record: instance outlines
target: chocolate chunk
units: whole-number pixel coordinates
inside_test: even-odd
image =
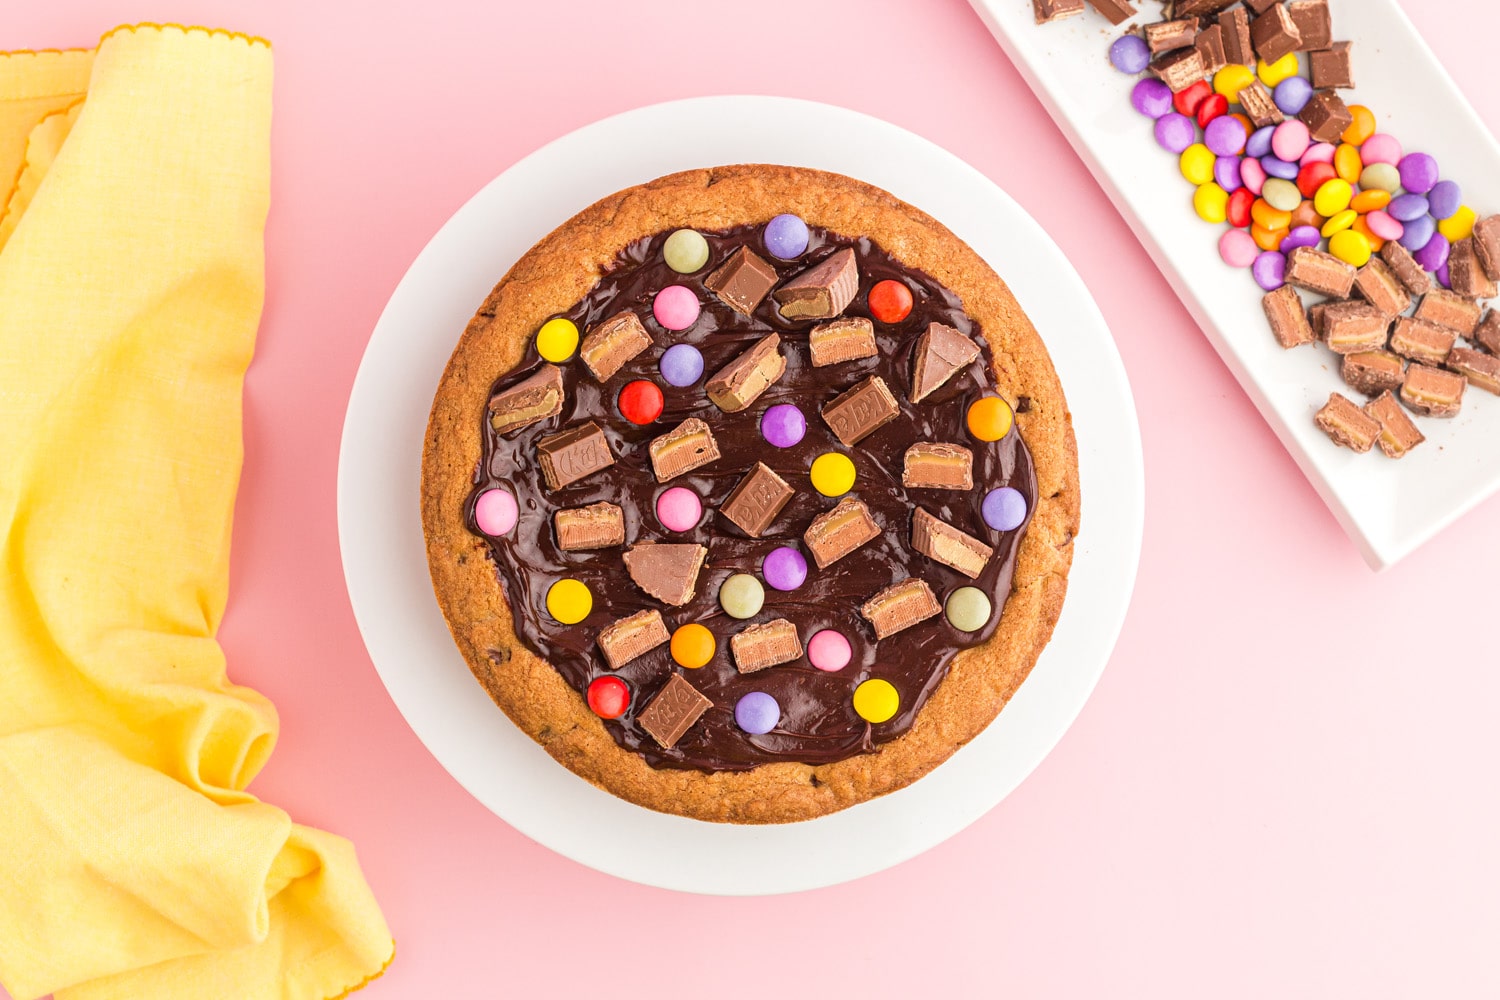
[[[1477,302],[1441,288],[1434,288],[1421,298],[1415,311],[1415,317],[1446,327],[1466,337],[1474,333],[1482,316],[1482,308]]]
[[[1171,8],[1171,16],[1179,18],[1186,18],[1193,17],[1197,18],[1213,16],[1238,2],[1238,0],[1178,0]]]
[[[1356,390],[1368,396],[1374,396],[1382,392],[1399,390],[1404,378],[1404,363],[1400,357],[1386,350],[1344,354],[1341,369],[1341,374],[1346,383]]]
[[[877,639],[883,639],[937,615],[941,609],[929,585],[921,579],[909,578],[885,588],[874,595],[861,606],[860,613],[873,626]]]
[[[713,703],[679,674],[673,673],[665,685],[637,717],[638,724],[663,747],[670,750]]]
[[[1299,31],[1301,38],[1300,50],[1307,51],[1326,49],[1332,45],[1332,19],[1327,0],[1293,0],[1288,6],[1288,12]]]
[[[1239,91],[1238,98],[1246,114],[1257,129],[1279,124],[1285,120],[1285,116],[1275,103],[1273,94],[1261,81],[1255,80],[1251,85]]]
[[[1380,257],[1373,257],[1356,273],[1355,288],[1365,300],[1388,316],[1395,316],[1405,312],[1412,305],[1412,297],[1388,265]]]
[[[1452,349],[1457,336],[1454,331],[1427,321],[1404,316],[1397,319],[1394,331],[1390,339],[1390,349],[1395,353],[1411,360],[1433,365],[1441,365]]]
[[[707,550],[702,544],[642,542],[633,546],[624,553],[623,559],[628,575],[643,592],[675,608],[687,604],[695,595],[697,578],[707,556]]]
[[[1274,336],[1282,347],[1288,349],[1313,342],[1316,338],[1302,301],[1295,288],[1289,285],[1283,286],[1267,294],[1262,299],[1263,310]]]
[[[973,362],[980,354],[980,346],[954,328],[934,321],[919,338],[915,347],[909,398],[914,403],[920,402],[946,383],[953,375]]]
[[[1395,276],[1412,296],[1424,295],[1433,288],[1430,276],[1415,260],[1411,253],[1398,241],[1387,241],[1381,252],[1381,258]]]
[[[1500,312],[1492,310],[1485,315],[1483,320],[1473,333],[1469,335],[1468,339],[1491,353],[1500,355]]]
[[[1323,313],[1323,338],[1328,347],[1338,355],[1379,350],[1386,346],[1391,319],[1380,310],[1366,303],[1355,301],[1330,303]]]
[[[815,327],[809,332],[809,347],[813,367],[819,367],[877,356],[878,350],[872,322],[868,319],[851,317],[838,319]]]
[[[846,496],[835,507],[814,519],[804,533],[803,538],[819,569],[823,569],[850,554],[882,534],[864,502]]]
[[[780,307],[780,315],[787,320],[808,319],[831,319],[843,312],[858,291],[859,279],[857,263],[853,250],[846,247],[793,278],[771,293]]]
[[[1411,409],[1420,414],[1435,417],[1451,418],[1460,411],[1467,382],[1464,376],[1418,363],[1409,365],[1400,393],[1401,400]]]
[[[1419,430],[1388,389],[1362,407],[1364,412],[1378,423],[1381,429],[1375,441],[1385,455],[1397,460],[1426,439]]]
[[[1255,60],[1252,40],[1250,34],[1250,20],[1248,11],[1241,6],[1220,13],[1218,20],[1223,36],[1226,57],[1229,64],[1250,65]]]
[[[1084,12],[1084,0],[1033,0],[1035,18],[1037,24],[1043,24],[1075,15]]]
[[[714,374],[705,387],[707,395],[713,403],[726,413],[738,412],[751,405],[764,391],[781,378],[786,369],[786,358],[781,354],[779,334],[771,333],[758,341]]]
[[[1479,263],[1474,239],[1465,239],[1453,243],[1448,261],[1450,288],[1454,294],[1469,299],[1492,298],[1500,293],[1495,281],[1491,279]]]
[[[578,551],[605,548],[623,545],[625,540],[625,527],[622,509],[614,503],[600,502],[582,507],[556,510],[553,518],[558,547],[564,551]]]
[[[1331,48],[1309,52],[1311,84],[1316,88],[1338,88],[1347,89],[1355,87],[1352,70],[1352,43],[1345,41],[1334,44]]]
[[[993,547],[944,522],[924,509],[919,508],[914,511],[911,529],[911,544],[914,549],[927,557],[952,568],[971,579],[978,577],[993,554]]]
[[[1353,121],[1353,117],[1342,99],[1332,90],[1322,90],[1316,92],[1297,117],[1307,125],[1313,138],[1320,142],[1338,143]]]
[[[615,459],[603,432],[595,422],[590,421],[582,425],[540,439],[536,444],[539,462],[547,485],[550,489],[557,490],[614,464]]]
[[[869,376],[822,407],[821,414],[826,423],[843,444],[851,447],[880,427],[896,418],[899,412],[898,404],[883,379],[878,376]]]
[[[1274,5],[1279,5],[1283,0],[1245,0],[1245,6],[1249,8],[1253,13],[1258,15],[1263,14]]]
[[[972,466],[974,457],[968,448],[949,443],[920,442],[910,446],[905,452],[903,462],[903,485],[908,488],[922,488],[956,490],[969,490],[973,488]]]
[[[1477,257],[1486,274],[1493,280],[1500,281],[1500,214],[1482,219],[1475,225],[1472,236]]]
[[[1185,48],[1158,57],[1151,63],[1150,68],[1175,94],[1208,76],[1201,54],[1194,48]]]
[[[601,630],[597,638],[597,643],[610,669],[615,670],[650,651],[669,642],[670,636],[660,613],[655,610],[645,610],[618,620]]]
[[[1335,298],[1347,298],[1353,287],[1355,268],[1330,254],[1308,247],[1300,247],[1293,250],[1289,256],[1285,274],[1285,283]]]
[[[1336,444],[1361,453],[1368,452],[1373,446],[1380,433],[1380,424],[1349,399],[1337,393],[1331,393],[1327,404],[1315,416],[1315,422]]]
[[[1331,305],[1337,304],[1337,301],[1323,301],[1308,308],[1308,320],[1314,335],[1318,340],[1322,340],[1326,334],[1325,313]]]
[[[1216,23],[1198,33],[1193,43],[1203,63],[1206,74],[1213,74],[1228,64],[1222,28]]]
[[[652,339],[634,312],[626,311],[612,316],[589,330],[580,345],[580,356],[595,378],[602,383],[612,377],[628,362],[652,345]]]
[[[491,426],[496,433],[505,434],[513,432],[561,412],[564,395],[561,368],[552,364],[546,364],[534,374],[513,386],[496,394],[489,402]]]
[[[1288,54],[1298,51],[1302,41],[1300,32],[1286,8],[1277,2],[1254,19],[1250,27],[1252,40],[1258,58],[1268,63],[1274,63]]]
[[[1137,9],[1130,0],[1087,0],[1093,8],[1108,19],[1113,24],[1117,25],[1137,14]]]
[[[652,440],[648,447],[649,455],[657,482],[665,482],[719,459],[720,452],[709,426],[698,418],[688,418],[672,430]]]
[[[737,312],[749,317],[779,279],[773,266],[745,246],[742,246],[704,280],[704,285]]]
[[[744,476],[720,507],[720,513],[753,538],[758,538],[768,528],[796,492],[775,472],[763,463],[758,463]]]
[[[1487,392],[1500,395],[1500,357],[1461,347],[1454,347],[1446,360],[1447,367],[1464,376],[1470,384]]]
[[[1148,24],[1143,27],[1142,32],[1152,54],[1157,55],[1193,45],[1198,32],[1196,19],[1179,19]]]
[[[803,649],[795,624],[783,618],[750,626],[731,638],[730,645],[738,673],[746,674],[795,660],[802,656]]]

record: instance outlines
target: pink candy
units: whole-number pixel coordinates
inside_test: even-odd
[[[1360,148],[1361,159],[1366,166],[1377,163],[1396,165],[1403,157],[1403,147],[1397,139],[1390,135],[1382,133],[1371,135]]]
[[[1277,157],[1291,163],[1297,162],[1309,148],[1310,134],[1307,125],[1295,118],[1283,122],[1275,128],[1272,137],[1272,149]]]
[[[1240,165],[1241,177],[1244,186],[1257,196],[1261,195],[1264,184],[1267,178],[1267,174],[1257,159],[1247,156]]]
[[[671,285],[663,288],[657,293],[653,301],[653,313],[657,321],[666,329],[675,331],[684,330],[692,326],[699,316],[700,305],[696,295],[687,287],[679,285]]]
[[[691,490],[683,487],[673,487],[662,493],[657,499],[656,508],[658,519],[667,529],[678,532],[691,530],[696,526],[701,516],[702,510],[700,498]]]
[[[852,659],[852,648],[847,638],[835,630],[825,629],[814,634],[807,643],[807,657],[814,667],[824,671],[835,672],[844,668]]]
[[[480,531],[491,537],[503,536],[514,528],[518,519],[518,505],[515,496],[506,489],[496,488],[482,493],[476,501],[474,512],[475,522]]]
[[[1239,229],[1230,229],[1223,234],[1219,242],[1219,252],[1225,263],[1234,268],[1246,268],[1251,266],[1261,251],[1252,236],[1246,231]]]
[[[1397,220],[1384,210],[1373,210],[1366,217],[1366,224],[1371,232],[1382,239],[1389,241],[1398,240],[1404,235],[1405,228],[1403,224]]]
[[[1333,163],[1337,149],[1333,144],[1325,143],[1315,143],[1310,145],[1300,159],[1299,163],[1303,166],[1313,163]]]

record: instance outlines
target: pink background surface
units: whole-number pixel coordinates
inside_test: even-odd
[[[86,46],[117,22],[151,19],[222,25],[269,36],[276,45],[275,189],[268,235],[269,300],[246,400],[247,465],[238,509],[230,609],[222,634],[234,677],[269,694],[282,712],[281,745],[252,790],[306,822],[352,837],[399,942],[395,966],[361,996],[470,998],[596,991],[628,996],[896,995],[1198,998],[1479,996],[1500,994],[1500,810],[1495,627],[1500,498],[1491,500],[1391,572],[1372,575],[964,0],[769,0],[747,7],[691,1],[644,5],[609,2],[364,4],[348,18],[303,1],[72,0],[7,6],[0,47]],[[542,143],[597,118],[654,101],[721,92],[784,94],[837,103],[888,119],[955,151],[1014,195],[1058,241],[1092,289],[1119,342],[1138,399],[1149,482],[1145,546],[1130,618],[1098,691],[1056,751],[1014,795],[966,832],[916,860],[853,884],[782,899],[706,899],[639,887],[582,868],[525,839],[475,802],[428,756],[386,695],[363,648],[343,587],[335,527],[335,471],[344,405],[366,341],[387,296],[430,235],[484,182]],[[1494,131],[1500,122],[1490,39],[1450,16],[1460,8],[1500,31],[1500,16],[1486,0],[1402,3]],[[652,952],[680,933],[694,943],[654,972]],[[1479,207],[1500,210],[1500,182],[1492,178]]]

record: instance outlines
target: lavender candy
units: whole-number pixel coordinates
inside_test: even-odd
[[[1398,196],[1391,201],[1386,209],[1387,214],[1404,223],[1415,220],[1429,213],[1430,206],[1429,199],[1420,194],[1407,193]]]
[[[1002,487],[991,491],[985,497],[982,503],[982,516],[989,527],[997,531],[1010,531],[1019,527],[1025,521],[1027,510],[1026,501],[1023,494],[1011,487]]]
[[[1246,155],[1258,159],[1270,153],[1275,126],[1266,126],[1255,131],[1247,141],[1245,151]]]
[[[1462,190],[1456,182],[1449,180],[1443,180],[1434,185],[1427,195],[1430,212],[1434,218],[1440,221],[1450,218],[1457,213],[1462,204]]]
[[[1293,181],[1298,177],[1301,168],[1299,164],[1283,160],[1273,155],[1265,155],[1260,158],[1261,166],[1269,176]]]
[[[1287,116],[1296,116],[1302,111],[1312,98],[1314,90],[1306,78],[1293,75],[1277,84],[1273,93],[1273,98],[1276,105]]]
[[[1440,233],[1435,233],[1422,248],[1413,252],[1413,256],[1416,262],[1426,270],[1430,272],[1435,272],[1446,265],[1451,251],[1451,245],[1448,239]]]
[[[1430,155],[1423,153],[1411,153],[1402,158],[1398,165],[1402,187],[1409,193],[1424,194],[1431,190],[1438,182],[1440,175],[1437,161]]]
[[[661,357],[659,366],[662,377],[669,384],[676,387],[685,387],[693,385],[703,374],[705,365],[704,358],[697,348],[687,344],[677,344],[668,348]]]
[[[1131,98],[1133,107],[1140,113],[1154,119],[1160,119],[1173,111],[1173,95],[1171,89],[1159,79],[1147,78],[1139,81],[1133,89]]]
[[[1244,186],[1241,174],[1241,168],[1242,158],[1238,156],[1221,156],[1216,159],[1214,171],[1215,180],[1226,193],[1232,193]]]
[[[1265,251],[1257,257],[1252,266],[1252,275],[1261,288],[1268,292],[1277,290],[1285,284],[1286,256],[1278,251]]]
[[[1247,134],[1242,123],[1226,114],[1210,121],[1205,130],[1205,145],[1218,157],[1235,156],[1243,150],[1247,139]]]
[[[809,231],[805,222],[797,216],[789,214],[782,214],[771,219],[766,225],[763,232],[763,239],[767,251],[777,258],[785,260],[794,259],[806,251],[809,240]]]
[[[1403,247],[1414,253],[1424,247],[1433,237],[1436,231],[1436,224],[1430,215],[1425,215],[1404,223],[1404,232],[1399,241]]]
[[[1294,249],[1302,247],[1317,247],[1321,241],[1321,233],[1317,228],[1310,226],[1300,226],[1292,229],[1288,235],[1281,243],[1279,249],[1282,254],[1289,254]]]
[[[767,409],[761,419],[761,433],[769,443],[778,448],[788,448],[800,443],[806,431],[806,418],[794,404],[777,404]]]
[[[1435,277],[1439,284],[1445,289],[1451,289],[1450,267],[1448,263],[1445,263],[1434,272]]]
[[[770,694],[759,691],[753,691],[743,696],[737,703],[734,712],[735,721],[739,728],[749,734],[758,735],[771,732],[780,721],[781,710],[779,704]]]
[[[808,567],[806,559],[796,547],[784,546],[773,550],[765,556],[762,565],[762,573],[766,583],[777,591],[793,591],[804,583],[808,574]]]
[[[1159,145],[1173,153],[1180,154],[1196,142],[1197,128],[1193,120],[1179,113],[1172,112],[1158,118],[1155,127],[1155,136]]]
[[[1150,63],[1151,57],[1149,46],[1143,38],[1134,34],[1126,34],[1115,41],[1110,48],[1109,57],[1112,65],[1123,73],[1136,74],[1145,70]]]

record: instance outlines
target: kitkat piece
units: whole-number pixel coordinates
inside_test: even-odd
[[[1486,274],[1493,280],[1500,281],[1500,215],[1494,215],[1481,220],[1475,225],[1472,236],[1477,257]]]
[[[1414,411],[1427,416],[1451,418],[1461,410],[1462,401],[1467,382],[1464,376],[1419,363],[1414,363],[1408,366],[1406,377],[1400,392],[1401,400]]]
[[[1311,52],[1307,55],[1310,66],[1310,79],[1313,87],[1320,89],[1329,88],[1349,89],[1355,86],[1352,69],[1352,42],[1340,41],[1329,48]]]
[[[1450,288],[1454,294],[1471,299],[1488,299],[1500,294],[1496,282],[1489,277],[1478,259],[1475,240],[1471,238],[1458,241],[1452,244],[1448,263]]]
[[[1043,24],[1082,13],[1085,9],[1084,0],[1033,0],[1034,13],[1037,24]]]
[[[706,392],[711,401],[723,411],[729,413],[737,412],[751,405],[764,391],[781,378],[786,369],[786,359],[780,350],[780,336],[772,333],[762,338],[715,373],[706,385]]]
[[[1405,365],[1400,357],[1386,349],[1373,351],[1344,354],[1341,366],[1341,375],[1346,383],[1359,392],[1368,396],[1374,396],[1382,392],[1399,390],[1404,379]]]
[[[1348,297],[1353,287],[1355,268],[1330,254],[1310,247],[1298,247],[1289,254],[1285,275],[1285,283],[1334,298],[1342,299]]]
[[[1304,51],[1327,49],[1332,45],[1332,19],[1327,0],[1293,0],[1288,5],[1288,12],[1292,20],[1297,26],[1301,38],[1300,49]]]
[[[878,350],[872,321],[866,318],[846,317],[816,326],[809,332],[809,346],[812,363],[815,368],[877,356]]]
[[[1177,50],[1158,57],[1151,64],[1150,69],[1175,93],[1180,92],[1195,83],[1206,78],[1208,73],[1200,53],[1193,47]]]
[[[1142,33],[1152,54],[1157,55],[1193,45],[1198,33],[1197,19],[1178,19],[1148,24],[1143,27]]]
[[[1227,58],[1222,27],[1216,23],[1204,29],[1196,35],[1193,44],[1201,59],[1206,73],[1212,75],[1227,64]]]
[[[937,615],[941,609],[929,585],[921,579],[910,578],[882,589],[860,607],[860,614],[870,622],[878,639],[883,639]]]
[[[1356,273],[1355,288],[1361,296],[1373,306],[1388,316],[1395,316],[1404,313],[1412,304],[1412,296],[1385,261],[1379,257],[1373,257]]]
[[[846,496],[836,506],[813,520],[805,532],[803,538],[819,569],[824,569],[853,552],[870,541],[880,536],[881,531],[863,502]]]
[[[807,319],[831,319],[843,312],[858,291],[859,279],[857,263],[853,250],[846,247],[791,279],[773,292],[772,296],[780,307],[780,314],[788,320]]]
[[[1255,127],[1260,128],[1279,124],[1285,120],[1284,114],[1276,104],[1272,92],[1258,78],[1249,86],[1240,90],[1238,96],[1239,102]]]
[[[561,368],[552,364],[545,364],[537,372],[522,381],[492,397],[488,405],[491,427],[496,433],[508,434],[561,412],[564,395]]]
[[[548,488],[557,490],[614,464],[614,457],[604,433],[597,423],[590,421],[584,424],[540,439],[536,445],[539,463]]]
[[[1315,334],[1309,322],[1308,314],[1296,289],[1289,285],[1284,286],[1263,296],[1262,303],[1267,320],[1276,339],[1283,348],[1287,349],[1314,342]]]
[[[623,558],[628,575],[642,591],[670,606],[683,606],[695,596],[697,578],[707,556],[707,548],[699,544],[642,542],[625,551]]]
[[[711,701],[695,688],[679,674],[673,672],[665,685],[637,717],[639,723],[663,748],[671,749],[712,705]]]
[[[1334,353],[1343,354],[1382,350],[1386,345],[1391,321],[1382,311],[1366,303],[1352,300],[1329,304],[1324,311],[1322,321],[1324,342]]]
[[[1485,314],[1483,320],[1467,338],[1473,342],[1493,354],[1500,355],[1500,312],[1492,310]]]
[[[564,551],[581,551],[619,546],[625,543],[625,528],[623,510],[614,503],[600,502],[582,507],[559,509],[552,515],[558,548]]]
[[[1424,320],[1404,316],[1397,319],[1389,344],[1391,350],[1402,357],[1434,366],[1442,364],[1452,349],[1457,337],[1455,332],[1447,328]]]
[[[1385,455],[1397,460],[1426,439],[1389,390],[1387,390],[1363,406],[1364,412],[1378,423],[1381,428],[1375,442]]]
[[[843,444],[851,447],[880,427],[895,419],[899,412],[899,406],[883,379],[878,376],[869,376],[822,407],[821,414],[826,423]]]
[[[1413,297],[1424,295],[1434,287],[1431,277],[1415,260],[1411,253],[1399,241],[1393,240],[1387,242],[1381,251],[1381,258],[1395,276]]]
[[[920,488],[954,490],[969,490],[973,488],[973,454],[969,449],[952,443],[918,442],[908,447],[903,458],[903,485],[909,488]]]
[[[777,473],[761,462],[757,462],[736,486],[720,507],[720,513],[751,537],[758,538],[768,528],[795,493],[794,489],[783,480]]]
[[[750,626],[731,638],[730,645],[738,673],[747,674],[798,659],[804,652],[795,624],[784,618]]]
[[[993,555],[993,547],[978,539],[948,524],[921,508],[914,509],[911,530],[911,545],[915,550],[936,561],[952,568],[970,579],[977,578]]]
[[[909,398],[914,403],[921,402],[946,383],[959,371],[971,364],[980,355],[980,348],[975,342],[953,327],[933,322],[919,338],[915,347]]]
[[[657,482],[664,482],[721,458],[717,443],[708,425],[699,418],[688,418],[672,430],[652,440],[647,448]]]
[[[1353,122],[1353,117],[1343,100],[1332,90],[1320,90],[1315,93],[1297,116],[1307,126],[1313,139],[1319,142],[1339,143],[1344,133]]]
[[[1290,53],[1298,51],[1302,41],[1300,32],[1286,8],[1278,2],[1261,13],[1252,22],[1250,28],[1252,41],[1258,58],[1268,63],[1273,63]]]
[[[589,330],[579,346],[580,357],[597,380],[602,383],[612,377],[628,362],[652,345],[653,341],[635,312],[625,311],[612,316]]]
[[[736,311],[746,316],[750,316],[779,279],[773,266],[745,246],[742,246],[704,280],[704,286]]]
[[[1335,443],[1361,453],[1368,452],[1374,445],[1380,433],[1380,424],[1349,399],[1337,393],[1331,393],[1327,404],[1315,416],[1315,422]]]
[[[1446,360],[1447,367],[1464,376],[1470,384],[1490,393],[1500,395],[1500,358],[1483,352],[1461,347],[1454,347]]]
[[[1138,10],[1130,0],[1088,0],[1089,4],[1113,24],[1118,25],[1136,14]]]
[[[1482,316],[1482,307],[1476,302],[1446,289],[1434,288],[1421,298],[1414,313],[1416,318],[1431,322],[1455,331],[1467,338],[1474,333]]]
[[[1179,0],[1172,5],[1171,16],[1181,18],[1196,18],[1209,17],[1215,15],[1238,2],[1238,0]]]
[[[1245,8],[1237,6],[1218,14],[1218,24],[1222,32],[1226,58],[1229,64],[1242,65],[1252,65],[1255,61],[1253,43],[1250,34],[1250,20],[1249,13]]]
[[[597,643],[610,669],[615,670],[650,651],[670,641],[670,636],[659,611],[645,610],[618,620],[601,630],[597,638]]]

